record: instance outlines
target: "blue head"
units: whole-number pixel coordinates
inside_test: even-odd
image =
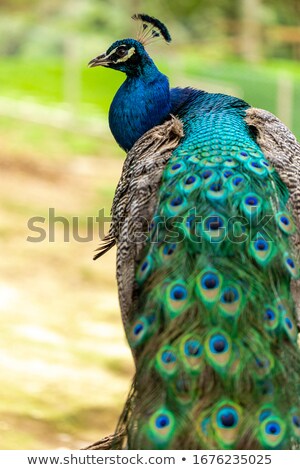
[[[149,16],[144,14],[137,14],[131,18],[140,22],[140,31],[137,40],[131,39],[118,40],[111,45],[105,53],[98,56],[89,62],[89,67],[95,67],[100,65],[124,72],[128,76],[135,77],[141,75],[144,71],[146,67],[154,63],[147,53],[144,46],[159,38],[163,39],[167,42],[171,42],[171,37],[165,25],[155,18]]]
[[[144,47],[139,41],[130,38],[122,40],[119,40],[113,43],[104,54],[98,56],[89,62],[89,67],[103,66],[124,72],[128,77],[137,77],[143,74],[146,68],[154,64]]]
[[[172,40],[166,28],[160,21],[146,15],[137,15],[133,18],[141,21],[141,32],[137,40],[130,38],[116,41],[106,51],[89,62],[90,67],[102,66],[120,71],[126,74],[127,78],[117,92],[111,105],[109,115],[109,122],[111,131],[119,145],[126,151],[130,150],[139,137],[153,127],[163,122],[167,117],[170,111],[170,93],[168,80],[166,76],[159,72],[154,63],[146,51],[144,45],[148,44],[157,38],[162,38],[168,42]]]

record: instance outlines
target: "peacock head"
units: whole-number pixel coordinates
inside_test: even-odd
[[[119,40],[113,43],[106,52],[98,56],[89,62],[89,67],[103,66],[124,72],[129,76],[138,75],[142,72],[146,65],[152,62],[143,45],[138,41],[133,39],[125,39],[123,40]]]
[[[90,67],[102,66],[118,70],[123,72],[130,76],[137,76],[144,72],[145,66],[152,64],[152,60],[146,51],[144,46],[145,46],[157,39],[163,39],[167,42],[171,41],[170,35],[165,25],[155,18],[142,14],[138,14],[131,17],[140,22],[140,28],[137,40],[129,38],[130,39],[119,40],[113,43],[106,52],[91,60],[88,65]]]

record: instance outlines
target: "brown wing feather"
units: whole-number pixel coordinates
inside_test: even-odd
[[[293,133],[275,116],[271,113],[267,111],[255,108],[249,108],[247,111],[246,121],[251,128],[254,128],[258,144],[259,144],[266,157],[276,169],[282,180],[286,185],[290,192],[289,207],[293,215],[297,228],[296,234],[293,236],[294,254],[300,260],[300,145]],[[300,322],[300,281],[292,281],[292,290],[297,309],[299,322]]]
[[[158,189],[160,184],[163,170],[173,151],[183,135],[182,124],[177,118],[171,116],[171,119],[149,131],[140,138],[129,152],[124,163],[121,177],[117,186],[111,211],[112,220],[110,229],[94,259],[99,258],[117,243],[117,277],[119,298],[123,322],[125,327],[131,309],[134,296],[134,280],[136,265],[140,260],[142,251],[144,247],[151,220],[156,206]]]

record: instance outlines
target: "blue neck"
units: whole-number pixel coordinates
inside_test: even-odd
[[[162,123],[167,117],[171,109],[169,83],[167,77],[159,72],[152,60],[149,58],[140,70],[138,74],[132,75],[127,74],[127,78],[117,92],[110,107],[109,116],[109,123],[111,131],[118,144],[126,151],[129,151],[137,140],[146,132],[153,127]]]

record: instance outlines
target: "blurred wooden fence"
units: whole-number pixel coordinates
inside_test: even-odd
[[[67,130],[93,136],[98,136],[104,134],[107,130],[107,119],[101,116],[100,111],[98,116],[92,116],[88,117],[82,116],[78,116],[78,113],[74,112],[74,108],[69,107],[67,103],[60,106],[46,106],[26,98],[20,99],[14,99],[0,96],[0,116],[7,117],[49,126],[59,129]]]
[[[66,129],[90,135],[99,135],[108,129],[106,116],[100,116],[100,110],[89,116],[82,116],[78,114],[78,105],[81,99],[81,58],[80,53],[82,37],[72,35],[71,39],[65,38],[65,47],[64,76],[62,86],[64,93],[64,102],[54,107],[39,104],[29,97],[15,100],[0,96],[0,115],[43,124],[59,128]],[[263,49],[262,45],[265,39],[269,43],[288,44],[293,45],[296,55],[300,53],[300,27],[275,26],[264,28],[260,25],[255,24],[256,16],[252,16],[247,9],[249,16],[248,21],[227,21],[224,25],[224,33],[227,38],[228,45],[236,52],[242,55],[251,62],[259,61],[261,54],[257,52]],[[283,71],[278,77],[277,86],[277,105],[276,114],[291,128],[292,120],[295,94],[293,78]],[[205,79],[205,83],[201,78],[193,83],[189,77],[185,77],[182,71],[178,70],[178,85],[191,85],[198,88],[202,86],[209,91],[222,92],[243,97],[243,89],[237,87],[234,83]],[[255,32],[255,46],[249,42],[249,31],[252,27]],[[250,49],[246,52],[247,42]],[[178,68],[181,64],[177,63]]]
[[[68,101],[60,105],[50,106],[38,103],[29,98],[15,99],[0,96],[0,116],[46,125],[56,128],[77,132],[88,135],[95,136],[103,135],[108,129],[107,117],[101,115],[100,110],[87,117],[79,114],[74,106],[73,94],[69,91],[67,97]],[[293,81],[290,75],[283,72],[279,76],[277,84],[277,107],[276,114],[288,127],[292,127],[292,120],[294,104],[294,86]],[[223,93],[243,97],[244,90],[232,83],[214,80],[204,79],[196,80],[181,76],[179,75],[177,85],[186,86],[192,86],[212,92]],[[80,94],[80,89],[73,89],[76,104]]]
[[[291,47],[291,52],[293,60],[300,60],[300,27],[296,26],[281,26],[283,25],[266,26],[257,21],[248,19],[243,21],[237,20],[227,20],[223,26],[225,35],[226,35],[234,53],[241,55],[246,61],[255,62],[260,60],[264,57],[265,51],[268,47],[274,47],[283,45]]]

